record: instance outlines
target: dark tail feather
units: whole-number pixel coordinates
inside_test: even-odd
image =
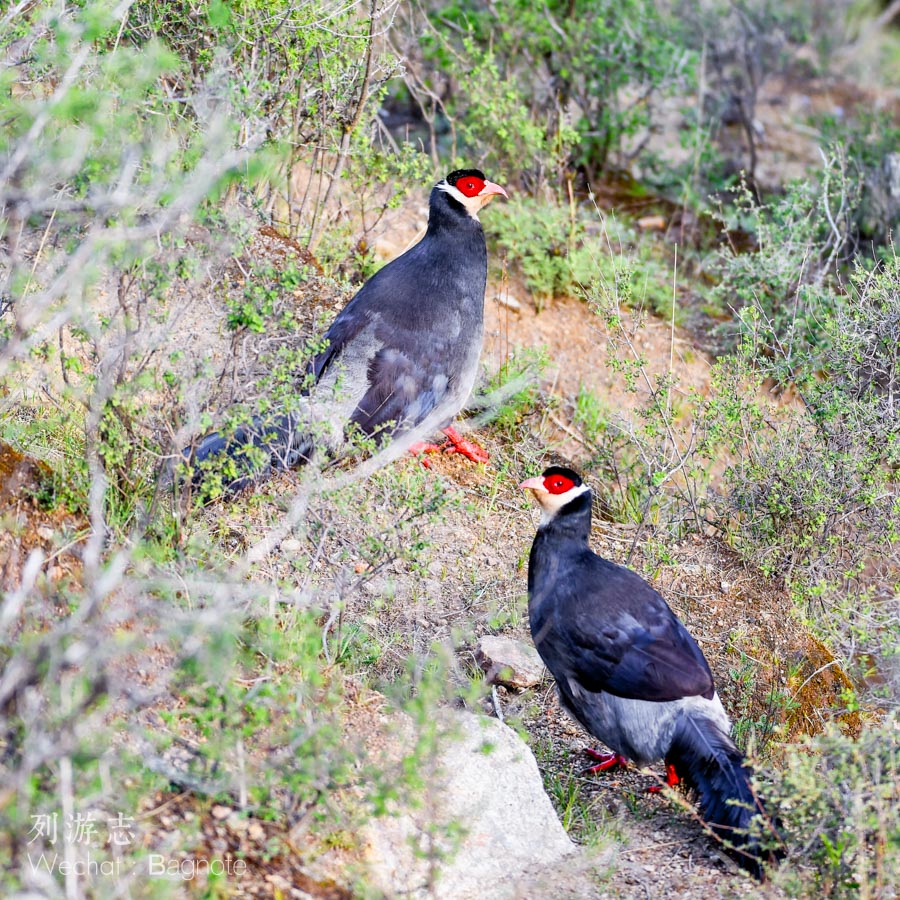
[[[274,419],[257,416],[249,423],[236,429],[232,436],[225,436],[217,431],[204,437],[196,446],[185,448],[182,455],[192,470],[190,480],[195,487],[217,481],[226,494],[234,493],[249,484],[263,480],[274,469],[286,469],[308,462],[313,456],[314,442],[309,434],[299,429],[297,417],[287,413]]]
[[[698,794],[700,811],[705,822],[723,842],[726,848],[739,864],[761,880],[764,875],[763,864],[775,862],[783,855],[777,831],[751,784],[751,771],[739,749],[713,722],[703,717],[683,716],[680,722],[667,761],[673,764],[679,777]],[[757,815],[761,816],[773,839],[771,842],[750,831],[751,821]],[[780,847],[773,850],[763,846],[774,842]]]

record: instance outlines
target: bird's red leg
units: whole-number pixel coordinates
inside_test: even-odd
[[[666,760],[666,767],[665,786],[674,787],[680,783],[680,779],[676,771],[674,764]],[[657,793],[662,791],[663,787],[662,785],[652,785],[646,789],[651,793]]]
[[[428,442],[417,442],[409,447],[409,452],[415,455],[423,453],[437,452],[441,449],[441,445]]]
[[[486,450],[474,442],[464,439],[453,427],[448,427],[442,431],[447,436],[449,444],[444,446],[445,452],[451,453],[456,452],[461,454],[473,461],[479,463],[485,463],[489,461],[489,455]]]
[[[586,773],[593,774],[613,768],[617,766],[628,767],[628,760],[620,754],[616,753],[603,753],[589,748],[585,748],[585,753],[597,763],[587,769]]]

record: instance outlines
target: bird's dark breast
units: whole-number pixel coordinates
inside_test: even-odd
[[[487,277],[487,262],[486,249],[483,240],[469,243],[443,253],[441,248],[435,248],[428,261],[419,268],[417,275],[410,279],[411,294],[407,299],[406,312],[421,324],[439,324],[443,310],[467,308],[481,316]]]
[[[539,530],[533,546],[529,569],[529,614],[536,647],[557,681],[590,695],[603,693],[619,699],[661,704],[691,697],[713,698],[714,690],[712,677],[701,650],[656,591],[635,574],[592,553],[586,546],[580,548],[572,541],[563,540],[549,528]]]
[[[535,538],[530,552],[528,573],[529,613],[536,613],[545,606],[552,606],[557,596],[557,586],[564,584],[577,573],[581,547],[577,548],[575,553],[565,552],[565,548],[554,547],[552,539],[548,531],[540,528]]]

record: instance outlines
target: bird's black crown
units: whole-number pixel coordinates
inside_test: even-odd
[[[546,478],[555,475],[560,475],[572,481],[575,487],[581,486],[583,481],[579,474],[573,470],[562,466],[554,466],[547,467],[542,474],[542,478]]]
[[[463,169],[459,170],[455,170],[446,176],[446,182],[452,186],[455,186],[460,179],[467,177],[477,177],[482,181],[486,181],[486,176],[480,170],[474,169]]]

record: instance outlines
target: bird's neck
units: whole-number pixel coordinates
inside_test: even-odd
[[[591,493],[588,491],[576,497],[570,502],[564,506],[550,519],[541,523],[539,533],[558,540],[572,541],[581,544],[588,544],[591,528]]]
[[[563,561],[571,554],[579,556],[589,549],[589,539],[591,524],[591,493],[587,492],[568,503],[553,517],[539,526],[530,553],[528,573],[529,616],[538,616],[537,610],[542,604],[538,589],[538,573],[557,572]]]
[[[452,229],[457,230],[462,229],[475,234],[483,233],[482,227],[479,220],[475,217],[471,216],[461,203],[445,192],[435,187],[432,192],[429,210],[429,217],[427,233],[433,235]]]

